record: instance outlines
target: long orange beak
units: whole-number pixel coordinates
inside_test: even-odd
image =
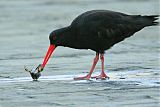
[[[49,59],[56,47],[56,46],[52,44],[52,45],[49,46],[48,50],[43,62],[42,67],[44,68],[47,63]]]

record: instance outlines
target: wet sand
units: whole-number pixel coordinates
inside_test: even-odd
[[[125,107],[158,107],[160,102],[160,85],[159,74],[160,70],[159,51],[159,32],[158,27],[149,27],[144,29],[137,33],[132,37],[116,45],[105,53],[105,68],[110,78],[109,80],[105,80],[75,81],[72,79],[76,76],[84,75],[88,72],[95,54],[92,50],[79,50],[61,47],[57,48],[54,54],[50,60],[38,82],[33,82],[28,73],[23,70],[24,65],[33,68],[43,61],[44,56],[49,44],[48,35],[52,30],[69,25],[74,18],[85,11],[95,9],[105,9],[123,12],[130,14],[144,14],[142,15],[160,14],[158,10],[159,5],[158,0],[130,0],[130,3],[126,0],[60,0],[47,0],[45,1],[41,0],[37,1],[25,0],[1,0],[0,3],[0,59],[0,107],[33,107],[37,106],[42,107],[118,107],[116,106]],[[100,63],[99,62],[93,75],[98,75],[101,69]]]

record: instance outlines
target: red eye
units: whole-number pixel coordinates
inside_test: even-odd
[[[53,40],[57,39],[57,38],[54,34],[53,39]]]

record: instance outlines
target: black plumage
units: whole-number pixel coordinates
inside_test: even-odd
[[[49,37],[50,41],[50,45],[47,53],[45,57],[42,65],[40,65],[34,70],[32,70],[38,73],[32,73],[32,75],[31,75],[33,79],[38,79],[40,75],[39,75],[41,71],[42,71],[49,59],[52,53],[56,47],[61,46],[69,47],[77,49],[90,49],[96,52],[96,56],[94,59],[93,64],[88,75],[81,77],[74,78],[75,80],[86,79],[88,79],[87,80],[91,78],[91,75],[100,57],[102,65],[102,70],[100,75],[93,78],[105,79],[109,77],[104,72],[104,51],[110,48],[115,44],[122,41],[126,38],[130,37],[131,36],[136,32],[144,28],[144,27],[158,25],[158,22],[154,21],[158,19],[158,15],[145,16],[137,15],[128,15],[123,13],[110,11],[106,10],[93,10],[84,13],[74,19],[70,26],[65,27],[54,31],[52,32],[51,33]]]
[[[98,53],[104,53],[104,51],[110,48],[115,44],[122,41],[126,38],[127,38],[131,36],[136,32],[147,26],[157,25],[159,23],[154,21],[159,17],[156,15],[149,16],[133,15],[129,15],[122,13],[105,10],[93,10],[84,13],[74,19],[70,26],[53,31],[50,35],[50,41],[57,46],[65,46],[78,49],[90,49],[95,51]]]

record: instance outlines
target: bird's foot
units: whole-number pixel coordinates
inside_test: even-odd
[[[79,77],[75,77],[74,80],[89,80],[91,77],[91,75],[87,75],[85,76]]]
[[[109,75],[108,77],[105,73],[102,73],[98,76],[91,77],[93,80],[93,78],[98,79],[104,80],[109,79]]]

